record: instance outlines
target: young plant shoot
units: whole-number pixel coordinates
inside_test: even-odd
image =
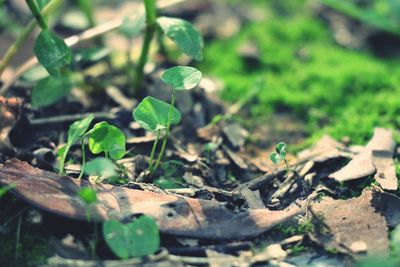
[[[157,18],[156,0],[144,0],[146,19],[146,29],[141,54],[137,65],[134,89],[138,93],[142,84],[144,72],[144,67],[146,63],[150,49],[151,42],[156,32],[157,28],[159,28],[163,34],[176,44],[176,45],[183,53],[197,61],[201,61],[203,57],[203,50],[204,42],[202,36],[192,24],[182,19],[177,18],[161,17]]]
[[[287,148],[286,143],[282,142],[281,142],[277,144],[275,148],[275,152],[272,152],[270,155],[270,159],[274,164],[278,164],[282,162],[282,161],[285,163],[287,171],[290,171],[290,168],[286,159],[287,152]]]
[[[67,74],[67,66],[71,63],[72,55],[71,50],[62,39],[48,29],[46,18],[41,13],[43,6],[47,1],[27,0],[26,1],[38,24],[42,29],[35,42],[34,48],[34,52],[40,64],[46,69],[50,76],[43,79],[36,84],[32,91],[32,104],[37,107],[41,107],[48,106],[58,101],[68,94],[73,86]]]
[[[60,148],[58,152],[59,164],[59,173],[64,175],[64,168],[66,159],[70,149],[72,145],[76,143],[77,141],[81,140],[82,154],[82,168],[81,173],[79,177],[82,177],[85,164],[85,155],[84,136],[95,116],[91,114],[87,117],[81,120],[75,122],[71,125],[69,129],[68,134],[67,144]]]
[[[178,66],[165,70],[161,76],[161,78],[165,84],[172,86],[172,90],[171,103],[169,104],[152,97],[146,97],[137,107],[133,112],[133,118],[145,129],[156,133],[156,139],[153,145],[150,157],[149,168],[150,173],[152,174],[156,171],[163,156],[166,147],[171,125],[175,125],[179,123],[181,119],[181,113],[174,107],[176,90],[187,90],[192,89],[198,85],[202,77],[202,73],[193,67]],[[153,164],[156,149],[163,129],[165,132],[160,152],[154,165]]]

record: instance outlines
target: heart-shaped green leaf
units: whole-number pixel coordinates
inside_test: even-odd
[[[167,127],[168,118],[171,106],[170,104],[164,102],[153,97],[147,96],[149,97],[144,98],[140,104],[136,108],[133,112],[133,117],[138,124],[145,129],[149,131],[156,131]],[[181,113],[174,106],[173,108],[171,121],[171,125],[175,125],[179,123],[181,119]]]
[[[184,66],[176,66],[166,70],[162,73],[161,78],[163,81],[165,83],[172,86],[174,89],[179,90],[192,89],[198,85],[202,77],[202,73],[198,70],[196,68]]]
[[[283,159],[278,153],[274,152],[273,151],[270,155],[270,160],[275,164],[279,164]]]
[[[101,179],[105,179],[116,176],[117,175],[116,171],[116,167],[113,162],[109,159],[101,157],[99,157],[85,164],[84,172],[88,175],[97,176],[101,178]]]
[[[31,98],[32,105],[36,107],[44,107],[52,105],[60,100],[70,92],[73,86],[72,82],[70,81],[68,77],[60,77],[56,79],[52,77],[47,77],[47,78],[40,80],[35,86],[32,91]]]
[[[71,60],[71,49],[65,44],[64,40],[60,38],[48,30],[43,30],[39,35],[36,40],[35,44],[34,49],[35,54],[39,62],[45,67],[49,74],[55,77],[59,77],[61,72],[60,69],[70,64]]]
[[[151,218],[147,216],[141,216],[141,217],[128,224],[123,224],[114,220],[106,221],[103,225],[103,233],[105,241],[112,251],[119,257],[123,259],[134,257],[142,257],[150,255],[154,253],[159,249],[160,243],[159,231],[156,222]]]
[[[94,116],[95,115],[91,114],[84,119],[77,121],[70,125],[68,133],[68,144],[72,145],[73,144],[76,142],[85,134],[94,118]]]
[[[287,148],[286,143],[282,142],[281,142],[277,144],[275,148],[276,152],[280,155],[281,158],[285,158],[287,153]]]
[[[90,151],[94,154],[98,154],[104,152],[109,155],[111,159],[117,160],[122,158],[125,154],[126,150],[125,146],[126,138],[123,132],[118,128],[114,126],[110,125],[106,122],[100,122],[95,125],[92,130],[88,131],[89,137],[89,147]]]
[[[196,60],[201,61],[203,57],[203,40],[201,34],[194,28],[192,24],[187,21],[181,19],[175,18],[163,17],[159,17],[157,20],[158,23],[167,37],[171,39],[178,47],[181,51],[192,58]]]

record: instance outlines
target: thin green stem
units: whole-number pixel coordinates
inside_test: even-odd
[[[82,179],[84,172],[86,161],[86,156],[85,149],[84,138],[82,138],[81,141],[81,145],[82,157],[82,161],[80,174],[78,178],[78,179]]]
[[[32,19],[29,23],[14,42],[8,49],[6,53],[0,63],[0,78],[12,59],[16,54],[32,32],[35,28],[36,24],[36,19]],[[44,17],[50,14],[62,4],[63,0],[53,0],[48,4],[45,6],[41,12],[42,17]]]
[[[171,105],[168,118],[166,132],[163,141],[161,149],[156,162],[154,169],[155,172],[163,156],[166,146],[168,138],[170,131],[171,122],[173,113],[175,98],[175,89],[173,89],[172,94],[171,101],[170,105]]]
[[[291,171],[290,167],[286,159],[287,158],[284,158],[284,162],[286,166],[287,172]]]
[[[143,81],[144,75],[144,68],[147,61],[151,43],[152,40],[156,31],[156,25],[157,27],[156,20],[157,16],[156,9],[156,5],[155,0],[144,0],[145,9],[146,17],[146,29],[142,48],[139,60],[136,69],[135,81],[133,90],[136,95],[141,95],[141,86]]]
[[[153,162],[156,149],[157,145],[159,141],[160,135],[161,130],[158,130],[157,133],[156,140],[154,141],[150,157],[149,166],[149,170],[152,175],[153,172]]]
[[[60,159],[59,164],[59,174],[64,174],[65,162],[66,158],[71,147],[71,145],[67,143],[65,146],[64,151]]]
[[[42,15],[38,4],[36,1],[37,0],[26,0],[26,2],[35,18],[38,24],[42,29],[42,30],[46,30],[49,28],[45,19]]]

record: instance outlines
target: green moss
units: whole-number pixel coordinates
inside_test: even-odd
[[[400,119],[396,117],[400,112],[400,98],[396,97],[400,92],[400,65],[397,59],[386,60],[378,59],[365,52],[350,50],[336,45],[326,25],[309,12],[305,1],[296,0],[284,5],[276,3],[284,1],[267,1],[268,14],[265,21],[248,24],[237,36],[230,39],[217,41],[206,46],[205,59],[201,69],[208,74],[219,77],[225,82],[225,89],[221,96],[228,101],[236,101],[260,78],[265,78],[267,82],[249,109],[254,118],[265,116],[277,111],[291,112],[306,123],[306,129],[311,136],[328,133],[337,138],[349,136],[353,143],[363,143],[370,138],[374,127],[380,126],[395,128],[400,125]],[[256,69],[249,67],[237,52],[241,45],[249,41],[255,43],[260,49],[260,64]]]

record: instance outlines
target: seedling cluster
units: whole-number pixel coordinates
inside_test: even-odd
[[[25,0],[34,18],[6,53],[5,57],[0,63],[0,76],[24,42],[33,31],[37,24],[40,28],[40,32],[36,39],[34,46],[34,53],[42,68],[34,75],[37,82],[31,91],[31,102],[33,107],[46,107],[54,104],[70,93],[73,87],[82,84],[84,80],[81,74],[74,72],[71,63],[90,57],[98,58],[104,55],[104,51],[92,51],[87,54],[73,54],[69,45],[49,28],[47,18],[56,8],[62,4],[63,0]],[[167,174],[161,177],[155,177],[156,172],[163,158],[172,126],[179,124],[182,115],[175,106],[175,95],[177,90],[190,90],[198,85],[202,77],[202,73],[193,67],[183,66],[177,66],[168,69],[162,73],[161,78],[166,85],[171,86],[171,102],[167,103],[151,96],[146,96],[133,111],[132,115],[135,121],[146,130],[154,133],[156,138],[150,153],[149,168],[150,177],[160,186],[169,187],[182,186],[182,181],[176,180],[167,180],[174,175],[168,168],[164,170]],[[81,170],[78,179],[82,178],[84,173],[98,182],[118,176],[118,165],[116,161],[122,158],[127,154],[126,147],[126,137],[121,129],[103,120],[90,127],[95,118],[92,114],[85,118],[75,122],[69,127],[66,144],[58,149],[58,170],[60,174],[65,174],[65,164],[71,149],[76,144],[80,144],[82,152]],[[203,38],[191,23],[180,18],[158,17],[155,0],[144,0],[145,12],[145,19],[141,18],[133,22],[127,19],[122,24],[120,31],[130,39],[144,30],[143,43],[140,56],[136,64],[127,64],[127,73],[132,82],[129,94],[142,97],[146,95],[143,84],[144,68],[147,62],[152,41],[157,33],[160,48],[166,54],[166,49],[163,43],[163,38],[169,38],[182,53],[195,60],[200,61],[203,57]],[[113,252],[122,259],[145,256],[158,251],[160,242],[157,224],[153,219],[142,215],[128,224],[124,224],[117,221],[108,221],[103,224],[103,232],[104,238]],[[78,196],[85,206],[88,221],[92,220],[90,212],[92,206],[96,204],[98,200],[95,190],[85,186],[79,191]],[[77,3],[87,20],[90,27],[95,27],[92,1],[78,0]],[[86,146],[92,154],[101,155],[86,163]],[[0,197],[10,188],[0,188]],[[102,40],[97,38],[97,43],[101,44]]]

